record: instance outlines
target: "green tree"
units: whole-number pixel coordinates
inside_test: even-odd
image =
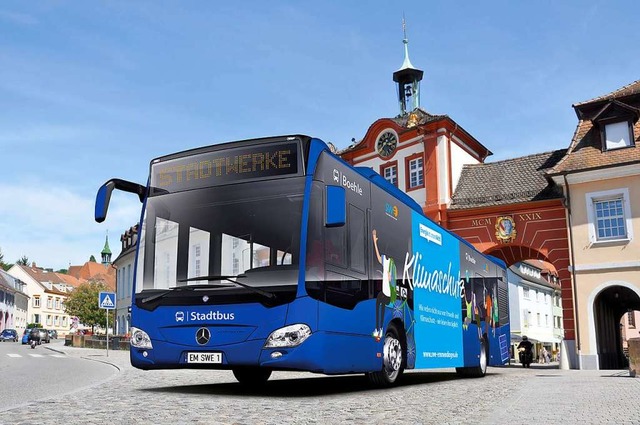
[[[17,264],[25,266],[28,266],[29,262],[28,256],[24,255],[17,261]]]
[[[12,267],[13,264],[8,264],[4,262],[4,253],[3,255],[1,248],[0,250],[0,269],[4,269],[2,270],[7,271]]]
[[[106,329],[106,311],[110,313],[109,320],[110,326],[114,326],[115,314],[114,310],[107,310],[99,308],[98,304],[99,292],[111,292],[103,281],[90,281],[80,285],[72,291],[65,302],[65,310],[68,315],[78,317],[80,323],[92,327],[92,333],[95,329],[95,325]]]

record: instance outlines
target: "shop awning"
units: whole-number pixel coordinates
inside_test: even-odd
[[[511,337],[511,343],[518,343],[522,341],[522,336],[519,334],[513,334],[512,332]],[[537,340],[529,337],[528,340],[532,342],[532,343],[536,343],[541,342]]]

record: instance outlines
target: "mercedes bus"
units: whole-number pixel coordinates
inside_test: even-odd
[[[325,374],[366,374],[373,385],[392,386],[406,369],[453,368],[463,376],[485,376],[488,365],[502,365],[509,361],[509,313],[505,263],[477,251],[468,243],[426,217],[418,203],[369,168],[353,167],[332,152],[323,141],[300,134],[223,143],[164,156],[151,161],[148,183],[143,185],[119,179],[108,180],[96,193],[95,220],[104,222],[113,189],[134,193],[142,203],[131,309],[130,359],[133,366],[144,370],[177,368],[230,369],[238,381],[249,386],[264,383],[274,371],[307,371]]]

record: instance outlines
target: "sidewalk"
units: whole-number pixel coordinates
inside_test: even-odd
[[[53,346],[42,345],[42,347],[48,350],[74,357],[83,358],[89,360],[110,364],[112,365],[120,371],[127,369],[131,369],[130,359],[128,350],[112,350],[74,347],[70,346]]]

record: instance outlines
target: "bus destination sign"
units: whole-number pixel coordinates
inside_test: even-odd
[[[276,177],[298,173],[298,142],[286,142],[240,147],[202,153],[191,156],[165,161],[152,165],[152,171],[151,186],[155,189],[159,189],[170,192],[177,192],[191,189],[235,183],[247,180]]]

